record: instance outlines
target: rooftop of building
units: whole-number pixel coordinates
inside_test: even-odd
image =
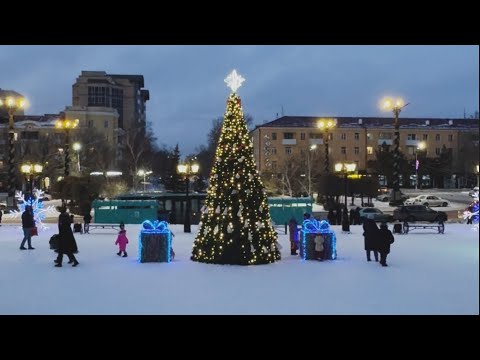
[[[89,77],[109,77],[113,79],[126,79],[132,82],[137,82],[142,89],[144,86],[144,76],[142,75],[128,74],[108,74],[104,71],[82,71],[80,76]]]
[[[330,117],[298,116],[282,116],[282,117],[261,125],[257,125],[256,128],[270,127],[277,128],[316,128],[319,120],[324,119],[335,119],[337,123],[337,127],[394,127],[394,117]],[[480,123],[479,119],[463,118],[409,118],[401,117],[399,120],[400,127],[435,127],[478,128]]]

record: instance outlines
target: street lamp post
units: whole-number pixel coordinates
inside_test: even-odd
[[[70,131],[71,129],[75,129],[78,125],[79,124],[79,120],[77,119],[73,120],[65,119],[60,119],[56,121],[55,127],[58,129],[64,130],[65,132],[65,146],[64,175],[65,177],[69,176],[70,172],[70,160],[69,156],[70,136]]]
[[[356,168],[356,163],[336,163],[335,166],[335,171],[344,175],[344,209],[342,219],[342,231],[346,232],[350,232],[350,225],[348,217],[347,199],[348,197],[348,174],[355,172]]]
[[[36,174],[40,174],[43,170],[43,166],[39,164],[23,164],[21,167],[21,171],[25,176],[27,180],[26,199],[29,199],[33,197],[34,179],[34,175]]]
[[[191,233],[191,221],[190,217],[191,207],[189,195],[189,187],[190,177],[198,173],[199,169],[199,164],[194,164],[187,163],[185,164],[179,164],[177,167],[177,172],[185,176],[186,192],[186,207],[184,225],[184,233]]]
[[[392,110],[395,116],[394,121],[394,162],[393,185],[393,199],[390,200],[393,205],[400,205],[401,201],[400,187],[399,183],[400,171],[400,163],[399,165],[400,157],[399,147],[400,141],[399,122],[398,118],[400,113],[403,108],[409,105],[409,103],[405,104],[403,100],[399,98],[395,99],[385,98],[383,101],[383,108],[386,110]]]
[[[425,142],[419,142],[415,151],[415,168],[416,172],[415,183],[415,190],[417,190],[419,181],[418,180],[418,172],[419,166],[418,155],[418,151],[426,148],[426,146]]]
[[[152,171],[138,170],[137,175],[139,176],[143,176],[143,192],[147,191],[146,190],[146,176],[152,173]]]
[[[329,130],[334,128],[336,124],[334,120],[332,119],[322,119],[318,121],[317,126],[325,135],[324,137],[325,153],[324,170],[327,175],[329,172],[329,146],[328,142]]]
[[[14,114],[17,110],[25,108],[26,102],[23,97],[8,96],[5,98],[0,98],[0,107],[5,107],[7,110],[9,119],[8,134],[9,151],[8,162],[9,167],[8,170],[8,192],[7,205],[14,207],[16,206],[15,193],[16,188],[15,183],[16,178],[15,175],[15,148],[14,143],[15,139],[14,126]]]
[[[76,150],[77,156],[77,168],[79,175],[81,171],[80,162],[80,155],[79,153],[81,149],[81,144],[77,142],[75,142],[72,147],[75,152]]]

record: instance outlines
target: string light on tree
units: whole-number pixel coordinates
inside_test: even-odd
[[[202,213],[201,224],[193,246],[192,260],[207,263],[248,265],[271,263],[280,259],[280,253],[276,244],[277,235],[272,226],[264,187],[256,169],[251,141],[244,118],[240,97],[235,93],[245,80],[235,70],[224,80],[232,91],[228,99],[222,129],[210,178],[210,184],[205,205],[206,210]]]

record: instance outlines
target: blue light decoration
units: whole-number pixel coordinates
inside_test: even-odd
[[[464,211],[464,215],[463,216],[465,220],[470,219],[471,219],[472,224],[477,225],[478,227],[479,221],[479,194],[477,190],[472,196],[473,198],[473,203],[470,205],[468,210]]]
[[[318,235],[316,234],[325,235],[329,235],[331,240],[331,260],[335,260],[337,258],[336,245],[336,238],[335,233],[331,230],[330,225],[326,220],[319,221],[315,219],[305,219],[302,225],[302,243],[303,251],[301,255],[303,260],[306,260],[306,239],[307,235]]]
[[[33,210],[34,218],[37,228],[44,230],[49,228],[43,224],[43,220],[45,219],[47,214],[55,214],[54,206],[50,206],[47,208],[44,207],[43,201],[38,201],[43,198],[44,192],[38,189],[34,194],[34,196],[29,196],[27,199],[22,192],[17,192],[16,197],[17,198],[19,211],[14,210],[11,215],[11,218],[16,218],[20,215],[25,211],[26,206],[31,206]]]
[[[138,261],[141,262],[142,256],[142,238],[146,235],[161,235],[166,236],[167,242],[166,256],[167,262],[172,262],[171,255],[172,250],[171,247],[171,232],[166,221],[162,221],[156,220],[152,223],[150,220],[146,220],[142,223],[141,230],[139,236],[138,247],[139,245],[138,254]]]

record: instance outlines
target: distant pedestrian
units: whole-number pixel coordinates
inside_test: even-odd
[[[375,252],[374,253],[375,261],[378,261],[378,247],[379,229],[375,221],[371,219],[365,219],[363,224],[364,234],[363,232],[364,240],[364,246],[366,253],[367,257],[367,261],[371,261],[371,251]]]
[[[89,226],[91,222],[92,218],[91,214],[90,216],[90,211],[86,213],[83,218],[84,220],[84,232],[85,234],[89,233]]]
[[[387,256],[390,252],[390,245],[394,243],[394,237],[392,233],[388,228],[387,224],[383,222],[380,226],[378,241],[378,249],[380,253],[380,264],[383,266],[388,266],[386,262]]]
[[[26,250],[25,246],[24,246],[27,241],[29,251],[31,249],[36,249],[32,247],[31,242],[32,231],[35,226],[35,222],[34,217],[33,210],[32,206],[28,205],[25,208],[24,212],[22,214],[22,225],[24,236],[24,237],[21,243],[20,248],[22,250]]]
[[[73,254],[78,253],[78,249],[76,241],[72,231],[71,222],[71,217],[67,214],[65,206],[60,209],[61,214],[59,215],[58,224],[59,233],[58,238],[58,247],[56,251],[58,254],[57,259],[53,261],[56,263],[55,267],[62,267],[63,254],[66,254],[69,259],[69,264],[72,264],[73,268],[80,264],[79,263]]]
[[[330,208],[328,212],[327,218],[330,225],[336,225],[336,217],[332,208]]]
[[[350,225],[356,225],[355,218],[355,210],[352,208],[349,213],[350,219]]]
[[[295,218],[292,215],[292,217],[289,221],[288,225],[289,229],[289,235],[291,251],[291,255],[297,255],[298,243],[298,225]]]
[[[126,244],[128,243],[128,239],[126,235],[126,232],[124,222],[120,223],[120,230],[117,237],[116,243],[114,244],[119,246],[119,252],[116,254],[120,257],[123,251],[123,257],[127,257],[128,256],[126,250]]]

